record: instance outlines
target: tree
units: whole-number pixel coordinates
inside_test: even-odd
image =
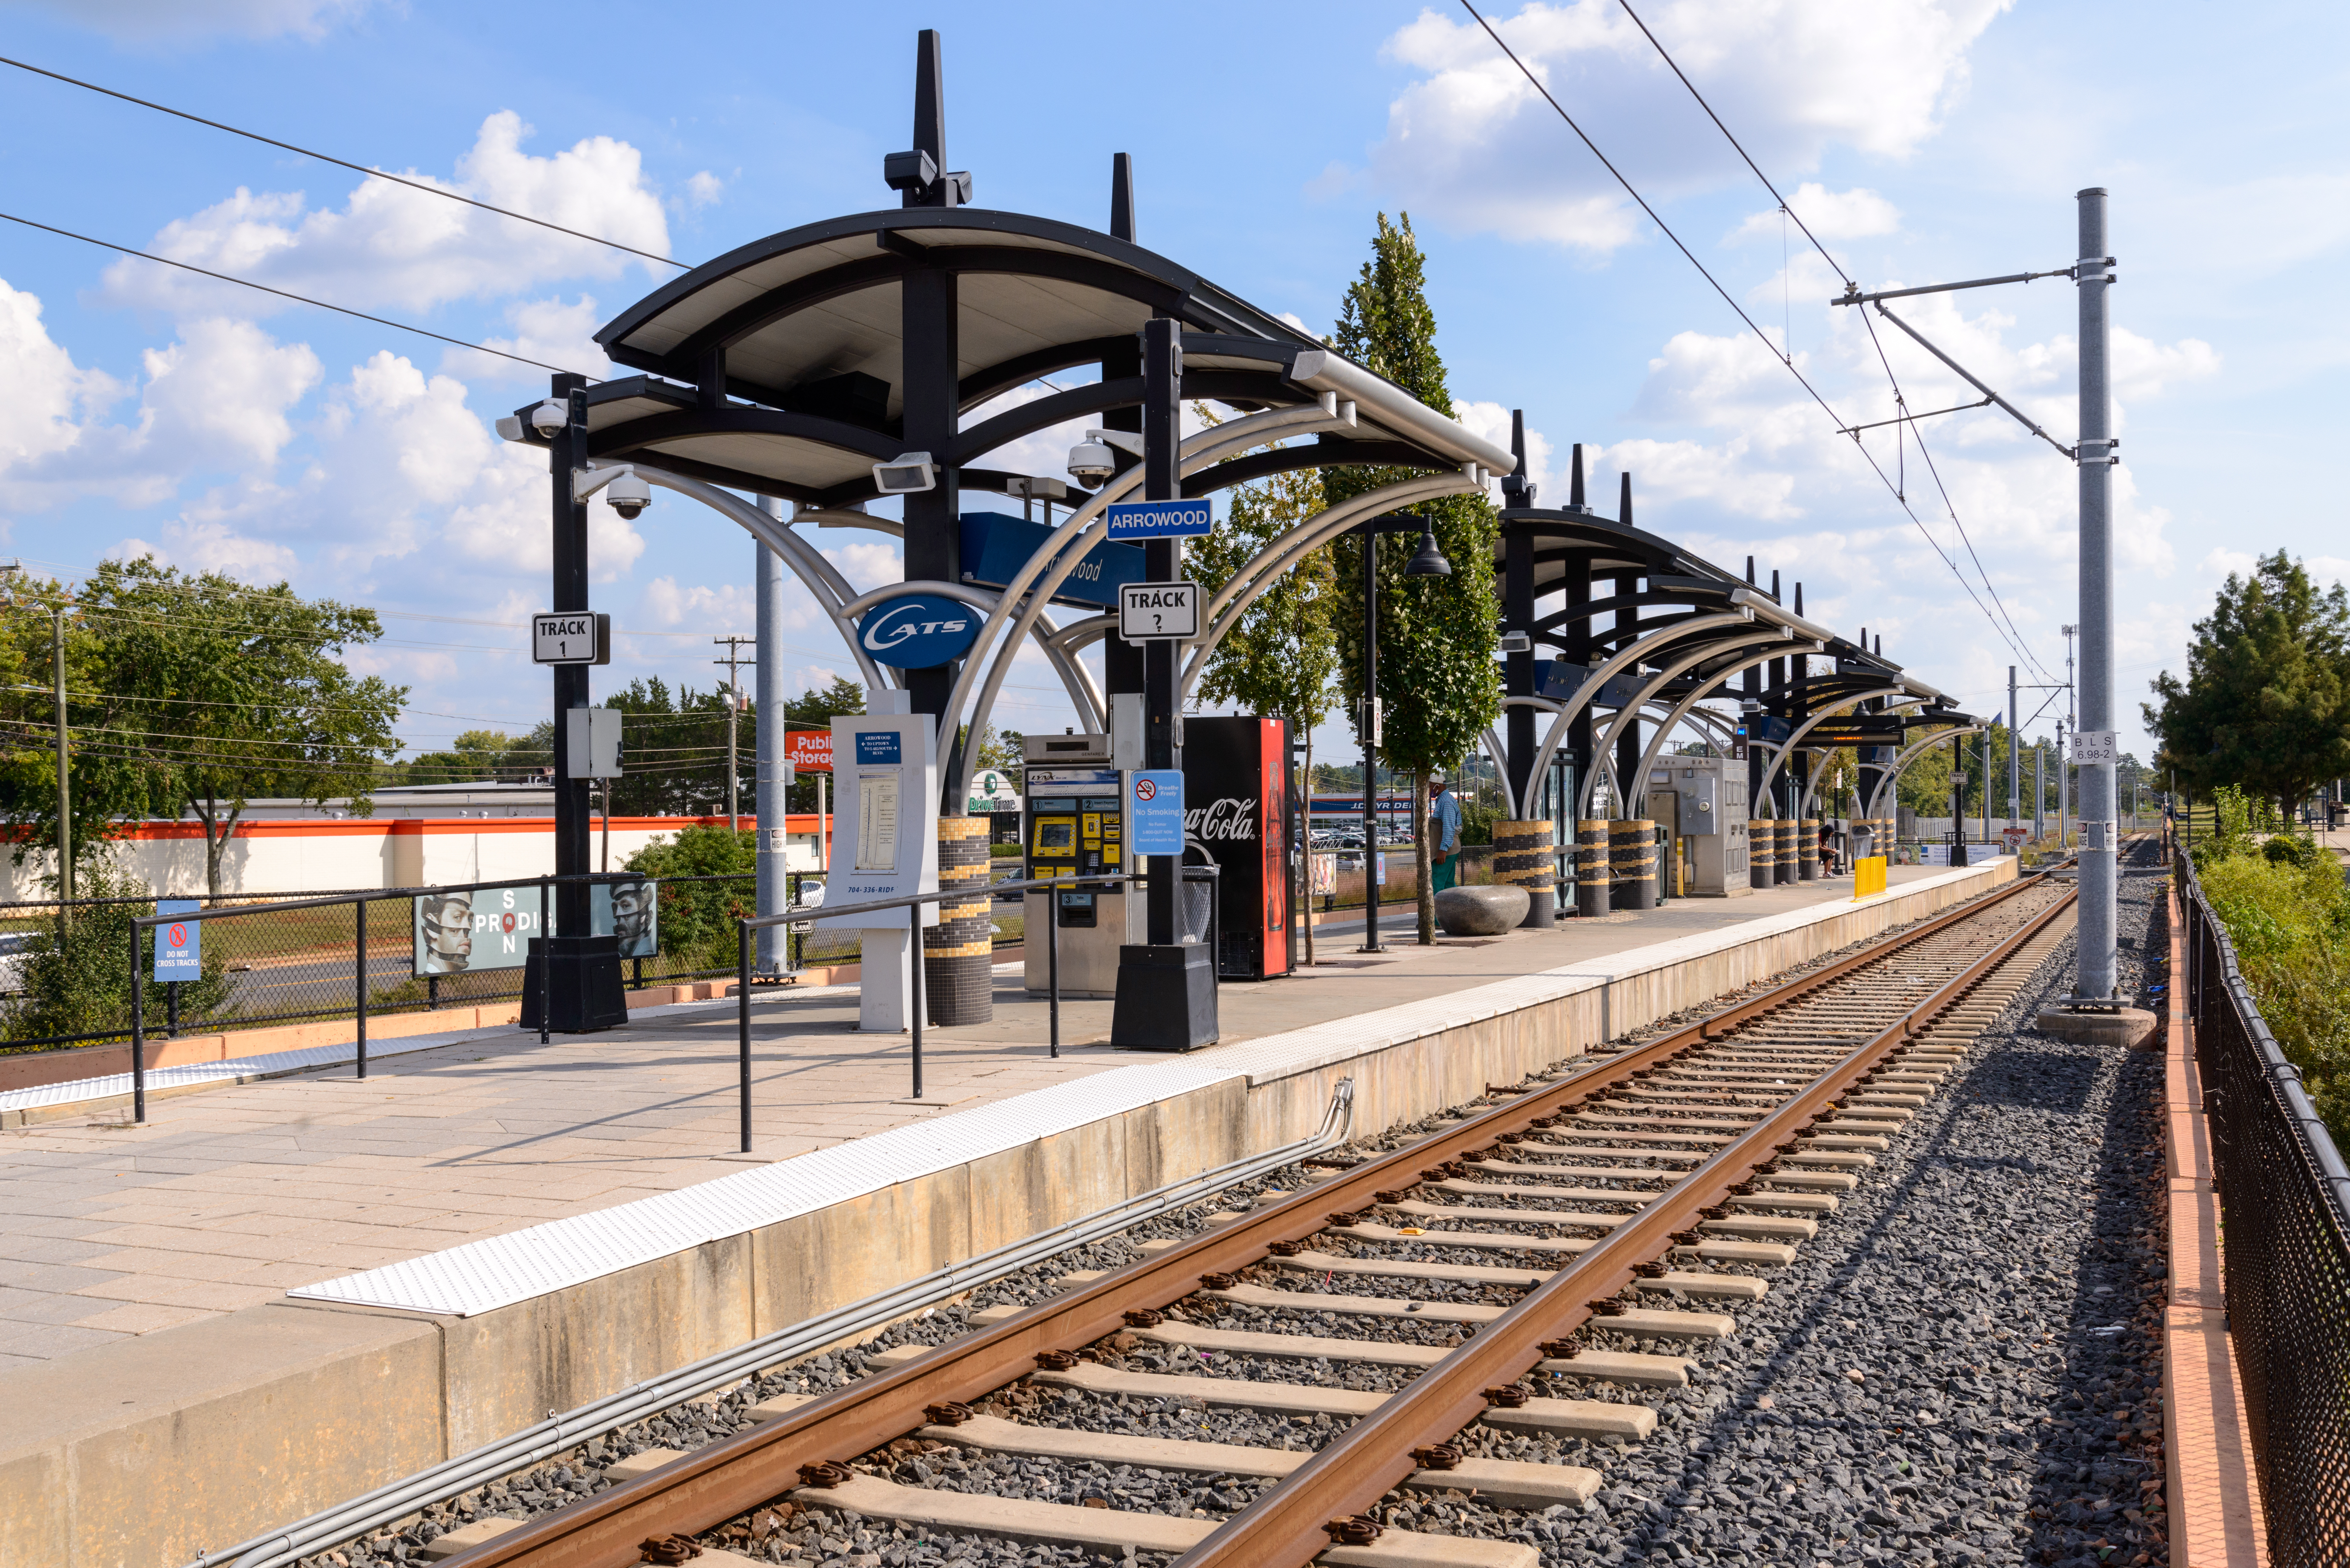
[[[1338,646],[1335,554],[1327,545],[1313,551],[1252,603],[1213,651],[1194,691],[1194,703],[1232,702],[1244,712],[1286,719],[1306,742],[1306,776],[1312,777],[1311,736],[1329,715]],[[1326,506],[1320,471],[1306,468],[1229,490],[1225,523],[1185,552],[1190,574],[1210,597],[1222,589],[1256,555]],[[1305,926],[1306,963],[1315,962],[1311,919]],[[1202,408],[1201,418],[1219,422]]]
[[[2350,774],[2350,597],[2339,584],[2320,594],[2302,565],[2281,550],[2259,560],[2250,576],[2228,576],[2210,617],[2195,624],[2186,683],[2166,671],[2150,683],[2158,701],[2141,705],[2146,723],[2160,742],[2154,765],[2200,792],[2230,783],[2279,802],[2289,813],[2322,782]]]
[[[216,572],[192,576],[142,558],[103,563],[74,597],[85,634],[69,702],[77,817],[85,789],[99,798],[112,817],[194,812],[205,832],[207,887],[218,898],[221,857],[250,797],[282,794],[322,802],[348,795],[357,815],[366,815],[381,764],[399,749],[392,731],[407,690],[352,673],[337,655],[381,636],[374,611],[329,600],[303,600],[285,583],[256,590]],[[38,836],[54,839],[56,803],[54,783],[8,802],[10,815]]]
[[[1497,609],[1492,561],[1499,520],[1482,493],[1441,498],[1420,505],[1452,570],[1448,577],[1407,577],[1402,571],[1414,548],[1406,538],[1381,551],[1378,581],[1378,693],[1385,704],[1381,761],[1412,775],[1420,940],[1434,941],[1434,918],[1426,818],[1428,772],[1457,763],[1500,712]],[[1369,260],[1346,296],[1333,346],[1448,418],[1455,412],[1435,343],[1436,322],[1425,296],[1424,261],[1406,213],[1393,225],[1381,213]],[[1387,467],[1347,467],[1325,471],[1324,490],[1331,505],[1413,475],[1418,470]],[[1358,736],[1367,725],[1360,631],[1342,615],[1338,645],[1343,685],[1355,708]],[[1336,580],[1340,602],[1360,605],[1365,542],[1358,540],[1336,552]]]
[[[50,580],[25,585],[13,595],[0,621],[0,815],[14,832],[13,863],[56,857],[59,825],[54,694],[59,628],[51,612],[61,606],[67,611],[61,628],[65,683],[68,692],[68,736],[86,718],[79,697],[93,688],[92,669],[98,637],[63,584]],[[96,864],[117,818],[143,812],[146,797],[130,761],[109,751],[70,757],[71,839],[77,868]],[[63,867],[52,865],[47,881],[57,886]]]

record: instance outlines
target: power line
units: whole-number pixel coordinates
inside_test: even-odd
[[[1656,35],[1625,0],[1617,1],[1678,78],[1780,206],[1782,213],[1792,220],[1851,293],[1859,286],[1812,231],[1680,67]],[[2007,611],[1974,547],[1919,431],[1913,427],[1908,432],[1916,439],[1948,513],[1999,612],[2013,637],[2008,639],[2042,675],[2049,674],[2029,649],[2028,642]],[[1873,325],[1863,314],[1870,337],[1895,397],[1897,410],[1907,418],[1906,400]]]
[[[1511,47],[1471,0],[1461,0],[1462,6],[1608,172],[1741,319],[1756,339],[1842,430],[1846,422],[1788,358],[1770,349],[1768,336],[1607,156]],[[1960,572],[1954,558],[1939,543],[1908,504],[1901,488],[1885,472],[1878,461],[1856,441],[1856,447],[1924,537],[1999,634],[2024,659],[2037,667],[2038,661],[2012,636]]]
[[[366,166],[170,107],[6,57],[0,57],[3,64],[206,127],[340,167],[368,177],[380,179],[508,218],[529,223],[681,269],[690,265],[669,257],[505,209],[418,181]]]
[[[259,283],[214,271],[2,212],[0,218],[31,228],[190,272],[447,344],[559,373],[582,374],[553,365],[316,299]],[[584,377],[592,381],[601,379]]]

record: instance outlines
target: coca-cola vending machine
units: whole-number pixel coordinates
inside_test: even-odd
[[[1292,972],[1296,963],[1295,919],[1289,888],[1289,831],[1294,804],[1290,799],[1289,725],[1283,720],[1251,717],[1186,717],[1183,756],[1187,848],[1204,850],[1221,868],[1217,967],[1221,980],[1263,980]]]

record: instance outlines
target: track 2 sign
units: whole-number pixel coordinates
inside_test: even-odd
[[[1128,641],[1160,639],[1190,640],[1197,638],[1200,585],[1191,581],[1123,584],[1119,589],[1120,637]]]

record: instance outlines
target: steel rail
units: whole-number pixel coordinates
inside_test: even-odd
[[[1541,1345],[1573,1332],[1593,1317],[1592,1302],[1604,1302],[1633,1281],[1637,1266],[1668,1251],[1675,1235],[1752,1175],[1924,1023],[1963,997],[2078,898],[2069,890],[1743,1134],[1737,1137],[1442,1360],[1328,1443],[1288,1478],[1174,1563],[1174,1568],[1301,1568],[1333,1544],[1326,1523],[1363,1513],[1417,1469],[1414,1447],[1444,1440],[1478,1418],[1490,1405],[1482,1389],[1513,1384],[1545,1358]]]
[[[1136,1262],[892,1369],[837,1388],[776,1419],[710,1444],[646,1475],[536,1519],[445,1561],[447,1568],[631,1568],[649,1536],[702,1532],[802,1486],[801,1467],[848,1461],[926,1424],[928,1406],[973,1402],[1034,1371],[1039,1352],[1076,1347],[1125,1327],[1125,1313],[1139,1308],[1162,1308],[1195,1293],[1204,1273],[1236,1273],[1267,1259],[1272,1242],[1305,1241],[1326,1228],[1331,1214],[1371,1207],[1379,1190],[1413,1184],[1423,1169],[1486,1150],[1501,1133],[1523,1130],[1537,1118],[1757,1018],[1774,1012],[1960,923],[1976,919],[2045,880],[2023,877],[1816,970],[1503,1104],[1461,1126],[1373,1159],[1160,1254]],[[1720,1151],[1675,1189],[1727,1189],[1711,1176],[1759,1144],[1751,1133]],[[1514,1310],[1409,1386],[1418,1387],[1472,1350],[1482,1367],[1502,1323],[1531,1321]],[[1613,1246],[1604,1255],[1623,1260],[1620,1277],[1661,1249],[1662,1230],[1637,1221],[1619,1228],[1652,1241],[1637,1261]],[[1329,1546],[1321,1526],[1333,1513],[1288,1515],[1310,1524],[1313,1538],[1293,1560],[1302,1563]],[[1326,1467],[1312,1463],[1299,1470],[1323,1497],[1333,1483]],[[2024,928],[2018,941],[2071,902],[2069,894]],[[1258,1568],[1278,1558],[1274,1556],[1202,1559]],[[1932,1002],[1911,1008],[1890,1035],[1902,1036]],[[1384,1493],[1402,1473],[1384,1474],[1358,1508]],[[1943,989],[1950,993],[1980,979],[1980,963]],[[1233,1519],[1249,1520],[1288,1489],[1288,1484]],[[1563,1323],[1535,1337],[1554,1338],[1569,1325]],[[1546,1310],[1563,1293],[1540,1292]],[[1232,1532],[1228,1525],[1200,1550]]]

